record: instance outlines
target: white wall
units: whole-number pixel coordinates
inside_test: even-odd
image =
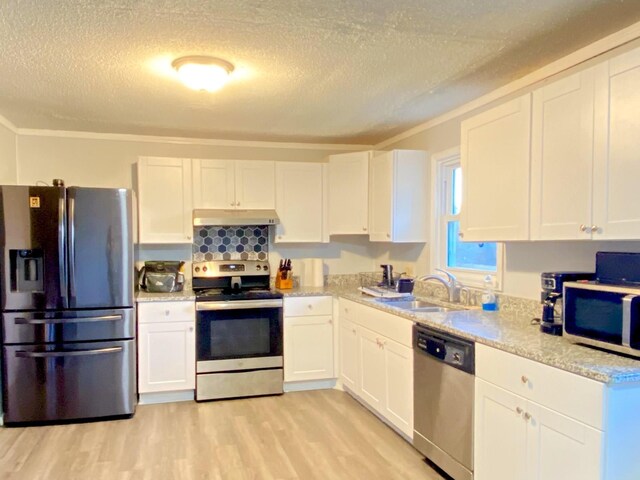
[[[3,125],[0,125],[0,184],[13,184],[17,183],[16,143],[16,134]]]
[[[133,188],[135,165],[139,156],[157,156],[199,158],[215,158],[290,161],[321,161],[331,154],[342,152],[338,150],[276,148],[235,146],[191,145],[157,142],[132,141],[24,135],[18,137],[18,184],[33,184],[40,180],[50,183],[53,178],[63,178],[68,185]],[[374,245],[370,244],[365,236],[333,236],[330,244],[270,244],[270,261],[276,266],[282,257],[294,259],[307,258],[322,258],[325,262],[325,273],[340,274],[372,270],[375,263]],[[142,260],[162,259],[169,260],[191,260],[191,248],[187,245],[174,245],[162,246],[140,245],[137,249],[137,259]]]

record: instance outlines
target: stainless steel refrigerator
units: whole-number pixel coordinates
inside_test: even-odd
[[[6,425],[63,421],[133,415],[136,406],[135,333],[135,313],[133,301],[133,268],[131,206],[131,192],[125,189],[27,186],[0,186],[0,273],[2,328],[2,388],[4,419]]]

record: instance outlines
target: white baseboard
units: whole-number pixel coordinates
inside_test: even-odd
[[[184,390],[182,391],[156,392],[139,394],[139,405],[145,405],[176,402],[187,401],[194,401],[195,397],[195,390]]]
[[[286,382],[284,385],[284,391],[287,392],[303,391],[312,390],[327,389],[331,389],[335,388],[337,380],[335,379],[328,379],[324,380],[303,381],[297,382]]]

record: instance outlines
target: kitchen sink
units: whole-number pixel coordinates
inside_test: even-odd
[[[391,307],[397,308],[414,312],[447,312],[452,310],[452,309],[440,306],[429,302],[418,300],[407,301],[389,300],[377,300]]]

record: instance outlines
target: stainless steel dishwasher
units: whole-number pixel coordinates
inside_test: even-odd
[[[473,480],[473,415],[475,360],[475,346],[473,342],[420,325],[415,325],[413,329],[414,363],[414,446],[432,462],[456,480]]]

